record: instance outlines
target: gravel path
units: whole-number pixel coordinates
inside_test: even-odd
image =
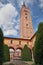
[[[30,65],[20,60],[15,60],[10,63],[13,63],[15,65]]]
[[[3,65],[32,65],[33,63],[34,62],[29,62],[27,63],[23,61],[19,60],[13,60],[15,61],[7,62]]]

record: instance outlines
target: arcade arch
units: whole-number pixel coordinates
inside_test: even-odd
[[[13,47],[9,47],[10,55],[10,60],[13,60],[14,58],[15,49]]]
[[[22,48],[17,48],[15,52],[15,55],[19,57],[21,57],[21,54]]]

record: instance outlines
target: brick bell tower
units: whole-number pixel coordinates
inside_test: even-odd
[[[20,38],[29,39],[34,35],[34,33],[32,23],[30,12],[29,7],[28,9],[25,5],[25,3],[23,3],[20,14]]]

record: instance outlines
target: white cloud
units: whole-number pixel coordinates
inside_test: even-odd
[[[27,3],[29,3],[33,4],[34,0],[26,0]]]
[[[17,16],[18,12],[17,13],[15,6],[14,8],[11,4],[7,4],[6,6],[0,9],[0,18],[1,24],[8,22],[6,23],[8,23],[12,21],[12,18]]]
[[[4,6],[5,5],[0,2],[0,8]]]
[[[21,7],[21,6],[23,3],[24,2],[27,6],[27,2],[28,3],[32,5],[34,2],[34,0],[17,0],[18,5]]]
[[[18,13],[15,7],[11,4],[8,4],[6,5],[0,9],[0,28],[2,26],[3,27],[4,35],[11,35],[9,34],[13,35],[17,35],[17,32],[14,28],[13,30],[13,25],[16,23],[14,22],[15,21],[16,21],[15,18],[16,17]],[[13,20],[14,17],[14,19],[15,20],[13,22]]]
[[[18,30],[20,28],[19,25],[16,25],[15,28],[16,29]]]
[[[19,33],[17,31],[13,29],[11,31],[10,29],[5,31],[4,32],[4,36],[12,35],[15,36]]]
[[[42,9],[43,7],[43,0],[39,0],[39,4],[40,3],[39,5]]]
[[[15,0],[7,0],[8,2],[14,5],[15,5]]]
[[[19,6],[20,8],[23,3],[23,0],[18,0],[17,2]]]

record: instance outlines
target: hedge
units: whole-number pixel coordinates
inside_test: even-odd
[[[27,46],[26,44],[22,50],[21,56],[23,61],[31,61],[32,60],[32,56],[31,51]]]

